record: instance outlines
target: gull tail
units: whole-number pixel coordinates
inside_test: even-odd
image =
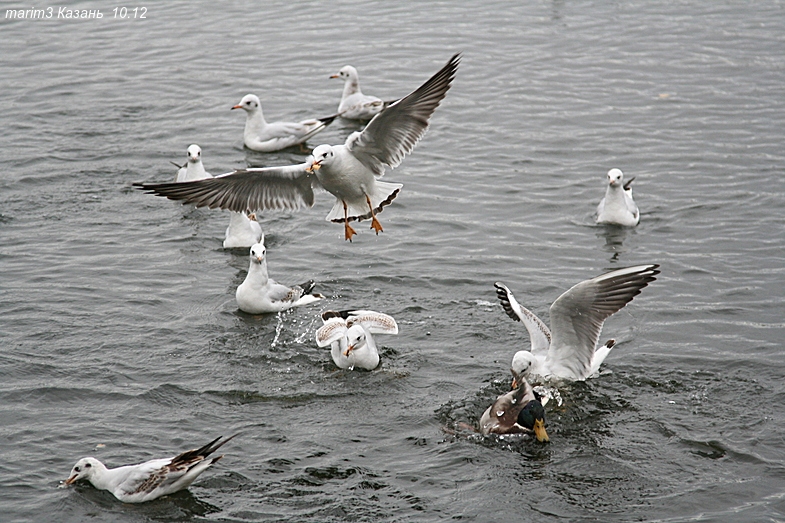
[[[379,213],[396,198],[403,185],[402,184],[377,181],[375,183],[375,189],[373,194],[369,195],[375,214]],[[359,221],[371,218],[371,213],[367,202],[363,201],[356,201],[346,202],[347,206],[348,221]],[[331,221],[337,223],[342,223],[345,221],[344,216],[343,200],[338,199],[326,218],[327,221]]]

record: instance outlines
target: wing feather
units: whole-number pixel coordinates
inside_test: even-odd
[[[145,192],[196,205],[198,207],[219,208],[239,212],[246,212],[250,210],[296,210],[314,203],[313,187],[318,185],[316,177],[306,171],[307,163],[280,167],[250,168],[221,175],[214,178],[187,182],[178,182],[154,184],[148,183],[136,183],[132,185]]]
[[[384,164],[394,168],[399,165],[405,156],[410,153],[427,130],[430,118],[450,88],[460,62],[460,54],[455,54],[445,66],[417,89],[405,97],[390,105],[375,116],[361,132],[355,132],[347,138],[346,146],[358,159],[378,176],[384,175]]]
[[[619,269],[579,283],[561,295],[550,308],[550,315],[553,337],[548,358],[548,365],[556,374],[575,379],[586,379],[604,321],[622,308],[641,292],[660,272],[656,263]]]

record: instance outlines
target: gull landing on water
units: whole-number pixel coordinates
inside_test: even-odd
[[[322,314],[324,325],[316,331],[316,340],[319,347],[331,346],[331,355],[334,362],[339,368],[352,370],[356,367],[368,370],[374,370],[378,365],[380,360],[377,348],[371,333],[398,334],[398,327],[393,317],[386,314],[365,310],[354,311],[327,311]]]
[[[260,101],[256,95],[247,94],[240,102],[230,109],[243,109],[246,113],[246,121],[244,131],[244,145],[249,149],[260,152],[273,152],[304,143],[308,139],[321,131],[335,119],[337,115],[319,119],[310,119],[299,122],[267,122],[264,117]]]
[[[295,210],[314,204],[314,187],[323,188],[337,198],[326,220],[344,224],[345,240],[351,240],[356,233],[348,222],[372,219],[371,227],[377,234],[383,230],[375,215],[392,202],[402,188],[402,184],[382,182],[378,180],[385,172],[385,166],[396,168],[412,150],[428,129],[430,118],[449,90],[460,61],[460,55],[455,54],[444,67],[417,89],[375,116],[362,131],[352,133],[342,145],[319,145],[305,164],[280,167],[251,168],[220,175],[213,179],[177,184],[133,184],[141,190],[201,207],[220,208],[241,212],[247,209],[262,210]]]
[[[561,295],[550,307],[550,316],[552,331],[533,313],[518,303],[509,289],[500,282],[494,284],[499,299],[508,316],[516,321],[521,321],[529,333],[532,351],[522,350],[515,353],[511,365],[514,376],[536,376],[547,379],[554,378],[582,381],[595,374],[615,343],[612,339],[601,348],[596,347],[604,321],[631,301],[660,273],[658,264],[648,264],[615,270],[577,284]]]
[[[324,298],[321,294],[311,293],[314,286],[314,280],[291,287],[280,284],[269,278],[266,260],[266,249],[263,243],[259,243],[252,246],[250,250],[250,264],[246,278],[236,291],[236,302],[241,311],[251,314],[261,314],[279,312],[295,307],[309,304]]]
[[[330,78],[340,78],[344,80],[344,87],[341,100],[338,109],[338,113],[341,118],[365,121],[369,120],[393,102],[385,102],[374,96],[366,95],[361,92],[359,82],[359,77],[356,69],[350,65],[346,65],[340,70],[338,74],[331,75]]]
[[[631,184],[634,178],[624,183],[623,178],[623,174],[621,170],[615,168],[608,171],[607,175],[608,179],[608,183],[605,196],[598,205],[597,212],[597,223],[622,225],[623,226],[634,226],[638,224],[640,219],[640,212],[632,196]]]
[[[96,488],[109,491],[119,500],[126,503],[139,503],[152,500],[187,488],[203,472],[224,456],[207,459],[210,455],[237,435],[234,435],[222,441],[220,436],[201,448],[184,452],[176,457],[151,460],[140,464],[123,466],[110,469],[97,459],[92,457],[81,458],[74,466],[68,479],[63,482],[67,486],[79,480],[87,480]]]

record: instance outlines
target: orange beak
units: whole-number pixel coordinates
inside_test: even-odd
[[[338,74],[334,74],[329,77],[329,78],[333,79],[335,78],[339,78],[339,75]]]
[[[549,442],[549,438],[545,428],[544,419],[536,419],[534,425],[534,431],[536,439],[540,442]]]
[[[320,169],[321,165],[319,164],[322,162],[313,162],[307,169],[306,167],[306,172],[312,173]]]
[[[237,109],[242,109],[242,106],[240,105],[236,105],[231,108],[232,110]]]
[[[64,484],[66,485],[70,485],[76,481],[77,477],[77,475],[74,475],[65,480]]]
[[[346,357],[348,357],[350,352],[352,352],[353,351],[355,347],[354,345],[349,345],[346,350],[343,354]]]

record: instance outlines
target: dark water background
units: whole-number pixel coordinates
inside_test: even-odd
[[[335,2],[174,2],[147,6],[146,20],[114,20],[110,4],[77,1],[72,7],[102,9],[103,20],[7,20],[0,9],[0,504],[2,521],[542,521],[785,521],[784,259],[785,2],[683,1],[619,2]],[[342,241],[342,228],[324,221],[333,199],[321,193],[313,210],[263,215],[271,275],[283,283],[315,278],[327,301],[280,315],[254,317],[238,312],[233,295],[247,268],[247,254],[220,249],[227,213],[191,209],[130,189],[131,182],[171,180],[188,144],[200,143],[206,168],[215,174],[238,167],[303,161],[297,152],[246,155],[241,140],[244,116],[228,110],[247,92],[259,94],[269,120],[328,116],[338,105],[342,85],[327,78],[346,64],[357,66],[364,92],[391,99],[410,92],[458,50],[464,58],[455,83],[416,151],[384,179],[405,184],[399,197],[380,217],[386,231],[376,238],[363,224],[353,244]],[[458,423],[472,423],[507,383],[511,354],[528,342],[523,329],[503,315],[491,283],[501,279],[546,322],[548,305],[569,286],[610,269],[649,261],[662,264],[662,275],[627,308],[607,322],[602,337],[618,339],[600,378],[563,388],[564,406],[548,408],[551,445],[450,435]],[[185,492],[144,505],[125,505],[89,485],[57,489],[78,457],[93,455],[113,466],[165,456],[234,432],[243,434],[224,448],[226,457]],[[374,372],[339,372],[313,340],[321,309],[354,307],[384,311],[399,320],[400,335],[381,337],[382,366]],[[592,215],[612,166],[634,177],[642,224],[632,231],[595,226]],[[339,121],[309,143],[341,143],[355,126]]]

